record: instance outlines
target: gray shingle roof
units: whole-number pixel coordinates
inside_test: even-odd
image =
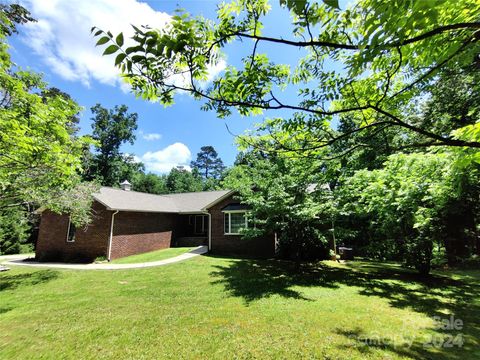
[[[132,191],[128,191],[107,187],[101,187],[99,193],[94,194],[94,198],[108,208],[114,210],[127,211],[150,212],[181,213],[198,212],[202,211],[208,205],[220,199],[231,192],[228,190],[212,191],[188,193],[171,194],[161,195],[150,194]]]

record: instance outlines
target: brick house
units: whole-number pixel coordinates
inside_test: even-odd
[[[61,215],[46,209],[42,213],[36,250],[36,258],[41,261],[91,261],[96,258],[103,257],[110,260],[169,247],[207,245],[211,254],[265,258],[274,256],[276,247],[274,235],[252,239],[243,239],[239,232],[241,228],[248,226],[245,215],[247,208],[234,199],[234,191],[218,191],[157,195],[130,191],[129,184],[124,182],[121,189],[102,187],[94,197],[92,222],[85,228],[76,228],[65,213]]]

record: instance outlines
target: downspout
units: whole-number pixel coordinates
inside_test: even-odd
[[[109,240],[108,251],[108,255],[107,260],[110,261],[111,261],[111,251],[113,234],[114,220],[115,215],[120,211],[118,210],[116,210],[112,215],[111,222],[111,226]]]
[[[208,220],[209,218],[208,225],[208,249],[210,252],[211,248],[211,218],[211,214],[207,211],[206,210],[205,214],[208,215]]]

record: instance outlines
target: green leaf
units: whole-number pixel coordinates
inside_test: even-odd
[[[338,0],[323,0],[324,4],[328,6],[329,7],[330,7],[340,10],[339,4]]]
[[[103,53],[103,55],[109,55],[114,53],[119,50],[119,47],[116,45],[109,45],[111,46],[107,47]]]
[[[139,52],[144,50],[142,46],[133,46],[135,47],[130,47],[125,50],[126,53],[129,54],[133,53],[134,52]]]
[[[124,40],[123,33],[119,33],[116,38],[116,42],[119,47],[123,46],[124,42]]]
[[[131,57],[132,61],[132,62],[137,63],[142,61],[146,59],[146,57],[141,55],[135,55]]]
[[[110,39],[110,38],[106,36],[101,38],[97,41],[96,46],[102,45],[108,42]]]
[[[116,67],[118,65],[125,59],[126,55],[125,53],[121,53],[119,54],[118,54],[115,60],[115,63]]]

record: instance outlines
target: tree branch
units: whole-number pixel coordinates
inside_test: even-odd
[[[309,47],[313,46],[322,47],[326,47],[335,49],[354,50],[385,48],[399,47],[413,43],[447,32],[454,30],[465,29],[480,29],[480,22],[474,22],[470,23],[460,23],[441,26],[414,37],[400,41],[394,41],[372,46],[373,45],[345,44],[328,41],[313,40],[307,41],[296,41],[265,36],[254,35],[241,32],[235,32],[225,36],[227,38],[235,36],[243,38],[247,38],[251,39],[300,47]]]
[[[462,147],[467,147],[480,148],[480,142],[472,142],[456,139],[450,138],[446,138],[418,127],[409,124],[401,120],[401,119],[385,110],[373,105],[372,104],[371,108],[377,112],[393,120],[397,125],[405,128],[425,136],[431,139],[436,140],[440,143],[436,143],[433,145],[441,145],[440,142],[445,146]]]

